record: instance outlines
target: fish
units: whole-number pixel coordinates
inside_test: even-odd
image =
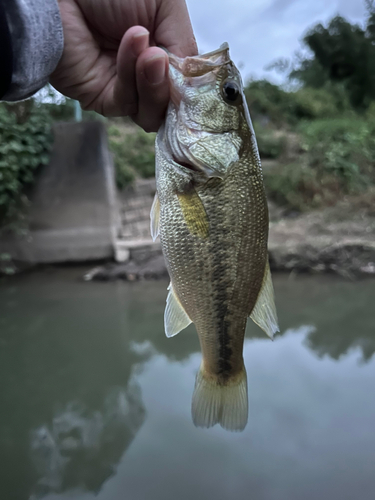
[[[196,379],[192,400],[192,418],[195,426],[208,428],[218,424],[229,431],[242,431],[248,422],[248,395],[246,370],[243,357],[243,348],[246,324],[248,316],[271,337],[279,330],[268,258],[268,211],[258,148],[245,97],[240,73],[230,58],[228,43],[223,43],[218,50],[196,56],[181,58],[169,52],[170,99],[165,119],[156,136],[156,192],[151,211],[151,234],[154,240],[159,236],[170,279],[164,317],[165,334],[171,338],[192,323],[196,326],[202,353],[202,360]]]

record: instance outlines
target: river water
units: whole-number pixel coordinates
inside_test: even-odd
[[[230,433],[217,426],[208,430],[195,428],[189,415],[195,375],[200,363],[199,343],[193,326],[171,339],[164,337],[163,318],[167,282],[111,283],[86,283],[80,280],[84,270],[75,268],[26,275],[0,281],[0,500],[7,500],[149,500],[226,500],[230,498],[260,500],[374,500],[375,493],[375,282],[369,280],[351,282],[332,277],[276,276],[274,280],[281,332],[272,343],[249,321],[244,351],[249,390],[249,423],[243,433]]]

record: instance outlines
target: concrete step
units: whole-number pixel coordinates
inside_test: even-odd
[[[122,224],[125,224],[139,220],[149,220],[151,207],[145,207],[143,208],[139,208],[127,211],[127,212],[121,214],[121,218]]]
[[[119,239],[115,240],[115,260],[118,262],[125,262],[132,258],[135,260],[147,260],[152,255],[161,253],[161,245],[159,240],[154,242],[151,238],[139,238],[131,240],[132,239],[125,240]]]
[[[153,197],[151,196],[138,196],[132,197],[128,196],[130,197],[122,201],[121,206],[121,211],[125,212],[129,210],[137,209],[138,208],[142,208],[146,206],[150,206],[152,205]]]

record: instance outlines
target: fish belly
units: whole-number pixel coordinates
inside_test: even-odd
[[[248,167],[238,162],[224,180],[211,179],[194,187],[203,205],[208,222],[208,235],[192,234],[182,209],[175,177],[173,182],[168,182],[164,175],[158,176],[158,189],[161,207],[160,216],[160,235],[163,251],[174,291],[186,312],[196,327],[200,341],[203,358],[202,367],[209,376],[216,377],[218,383],[224,384],[237,377],[243,369],[242,349],[247,318],[254,306],[262,284],[267,256],[268,221],[267,208],[262,180],[259,175],[248,175]]]

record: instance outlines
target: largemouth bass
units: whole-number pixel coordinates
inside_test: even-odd
[[[164,318],[166,336],[172,337],[193,322],[198,333],[202,352],[202,362],[196,380],[192,403],[192,417],[196,426],[211,427],[217,423],[229,430],[244,430],[248,416],[247,377],[243,359],[243,346],[246,323],[249,316],[272,338],[278,327],[267,251],[268,229],[268,213],[258,149],[245,98],[240,74],[230,58],[228,44],[223,44],[218,50],[199,56],[179,58],[169,53],[171,98],[165,121],[156,137],[156,173],[157,191],[151,212],[151,231],[154,239],[159,235],[171,281]]]

